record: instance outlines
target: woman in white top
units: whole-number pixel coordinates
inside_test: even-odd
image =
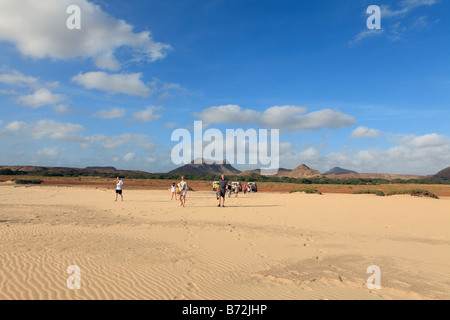
[[[172,201],[175,195],[175,200],[178,200],[177,195],[177,188],[176,183],[173,183],[170,189],[171,189],[171,199]]]

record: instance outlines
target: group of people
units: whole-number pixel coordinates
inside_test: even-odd
[[[177,194],[179,195],[180,205],[184,207],[185,206],[186,196],[188,188],[187,183],[184,176],[181,179],[180,183],[177,184],[177,186],[174,182],[171,188],[172,194],[172,200],[175,195],[175,199],[178,200]],[[119,178],[121,177],[117,177],[116,182],[116,193],[115,202],[116,200],[117,202],[119,194],[121,197],[121,201],[123,201],[123,192],[122,188],[124,183],[122,182],[124,181]]]
[[[171,201],[175,196],[175,200],[180,200],[180,206],[184,207],[186,200],[186,196],[188,188],[187,183],[184,176],[183,176],[178,184],[174,183],[172,185],[170,188],[171,192]],[[217,187],[217,193],[218,207],[225,207],[225,203],[226,193],[230,198],[231,194],[232,188],[231,184],[229,184],[224,175],[222,175]],[[124,182],[117,176],[116,183],[116,194],[115,201],[117,201],[119,194],[121,197],[121,201],[123,201],[123,193],[122,189]],[[235,197],[237,197],[239,192],[239,188],[235,186]],[[244,185],[244,194],[247,190],[247,187],[248,186]],[[249,193],[251,191],[248,189]],[[179,195],[179,197],[176,196]]]
[[[225,188],[227,194],[230,199],[232,192],[232,185],[229,183],[228,183]],[[215,191],[216,189],[216,195],[217,201],[219,198],[219,183],[217,183],[214,186]],[[239,189],[237,186],[234,191],[235,193],[235,197],[238,197]]]

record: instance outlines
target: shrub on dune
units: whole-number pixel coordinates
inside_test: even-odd
[[[379,190],[358,190],[352,193],[355,194],[374,194],[378,196],[385,196],[384,192],[383,192]]]
[[[426,190],[420,189],[410,189],[408,190],[401,190],[391,191],[387,194],[388,196],[395,195],[403,195],[408,194],[412,196],[417,196],[421,197],[423,196],[430,197],[435,199],[439,199],[439,197],[432,193]]]

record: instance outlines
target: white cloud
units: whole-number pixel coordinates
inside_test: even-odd
[[[253,110],[247,109],[243,110],[240,106],[236,105],[224,105],[222,106],[215,106],[205,109],[199,114],[195,113],[194,116],[205,122],[206,125],[213,123],[236,124],[249,124],[256,123],[260,117],[260,113]]]
[[[359,33],[359,34],[355,36],[355,38],[351,41],[348,43],[351,45],[361,41],[367,38],[384,34],[384,30],[382,29],[370,29],[372,30],[367,29],[369,30],[364,30]]]
[[[154,120],[156,120],[162,117],[161,115],[155,114],[155,110],[156,111],[160,109],[160,107],[150,106],[145,109],[141,111],[135,112],[133,115],[134,118],[141,121],[146,122],[150,122]]]
[[[351,138],[374,138],[378,137],[382,135],[382,132],[379,130],[361,126],[352,131]]]
[[[439,135],[435,133],[432,134],[429,134],[417,137],[413,135],[408,136],[403,139],[402,138],[402,143],[407,146],[410,147],[415,148],[419,148],[440,147],[450,143],[447,137],[443,135]]]
[[[123,157],[124,161],[129,162],[133,160],[136,154],[132,152],[128,153]]]
[[[382,18],[390,18],[394,17],[403,16],[405,15],[414,9],[421,6],[429,5],[433,5],[439,3],[439,0],[402,0],[404,1],[400,1],[399,5],[400,9],[396,10],[391,10],[390,6],[381,6],[381,12]]]
[[[97,118],[109,120],[124,117],[126,114],[126,109],[116,108],[115,109],[109,110],[102,110],[94,114],[94,117],[98,117]]]
[[[82,149],[92,149],[106,151],[118,150],[124,148],[138,148],[148,152],[153,152],[157,146],[149,136],[141,134],[134,134],[126,133],[113,136],[108,136],[103,134],[87,135],[81,134],[86,129],[82,126],[77,124],[58,122],[51,120],[39,120],[41,121],[27,123],[19,121],[11,122],[2,128],[0,128],[0,139],[5,139],[9,141],[26,141],[30,139],[34,139],[38,140],[47,138],[52,140],[79,145]]]
[[[71,79],[78,84],[83,86],[87,89],[95,89],[105,91],[111,94],[116,94],[120,93],[130,95],[146,97],[150,96],[153,92],[141,81],[142,73],[124,74],[110,74],[103,72],[90,72],[84,74],[80,73]]]
[[[66,114],[71,113],[74,111],[67,105],[65,104],[62,104],[55,106],[53,109],[56,114]]]
[[[55,147],[51,148],[45,148],[36,152],[35,155],[36,156],[40,158],[51,159],[55,159],[59,156],[60,152],[59,148],[58,147]]]
[[[1,90],[0,93],[9,95],[18,96],[18,97],[14,99],[15,103],[30,107],[35,109],[43,106],[56,104],[67,98],[64,95],[51,93],[50,89],[59,87],[59,84],[56,80],[55,82],[41,83],[39,79],[34,77],[25,75],[16,70],[14,70],[0,74],[0,83],[19,88],[18,91],[14,90]],[[27,94],[29,89],[33,89],[33,93]],[[55,107],[55,112],[62,108],[56,109]]]
[[[79,143],[82,147],[86,149],[93,148],[99,148],[102,150],[110,151],[113,150],[118,150],[122,148],[128,148],[135,147],[140,148],[148,152],[152,152],[156,146],[156,144],[152,142],[150,137],[146,135],[138,134],[132,134],[127,133],[119,135],[111,136],[101,135],[101,134],[90,136],[80,137],[79,141],[73,141]]]
[[[149,83],[151,87],[153,92],[154,92],[158,95],[157,98],[160,101],[177,96],[184,96],[188,94],[189,92],[187,89],[176,83],[169,83],[162,81],[161,80],[157,78],[153,78],[153,81]]]
[[[393,20],[395,22],[392,26],[388,24],[380,30],[372,29],[374,30],[364,30],[355,36],[353,40],[348,43],[351,45],[361,41],[369,37],[385,34],[390,41],[399,41],[404,35],[406,33],[413,30],[419,30],[427,27],[429,23],[426,16],[419,17],[414,23],[410,23],[406,26],[403,26],[399,20],[403,18],[412,11],[417,8],[423,6],[429,6],[437,4],[441,1],[439,0],[404,0],[398,2],[398,9],[393,9],[388,5],[380,5],[381,13],[382,25],[386,25],[385,21]]]
[[[49,90],[45,88],[40,89],[36,90],[33,94],[20,96],[16,100],[16,102],[23,105],[28,106],[34,109],[47,105],[51,105],[56,104],[64,100],[66,98],[60,94],[54,94]]]
[[[30,76],[26,76],[19,72],[15,70],[14,70],[9,73],[6,73],[0,74],[0,83],[1,83],[14,86],[24,87],[34,87],[38,85],[39,81],[39,79]]]
[[[36,139],[40,139],[46,137],[50,137],[51,139],[63,141],[71,141],[73,134],[81,132],[85,130],[83,126],[75,124],[67,123],[57,122],[53,120],[41,120],[34,123],[28,124],[24,133],[29,135]]]
[[[272,129],[279,129],[282,131],[300,131],[305,130],[309,131],[327,128],[332,129],[338,129],[344,127],[353,125],[356,121],[353,117],[336,110],[327,109],[306,113],[307,108],[303,107],[287,105],[283,106],[274,106],[267,109],[262,113],[249,109],[243,110],[239,105],[223,105],[225,106],[212,107],[205,109],[199,113],[193,115],[208,124],[214,123],[237,124],[247,124],[245,125],[255,124]]]
[[[80,57],[94,59],[97,67],[112,70],[117,70],[121,67],[114,55],[115,51],[122,47],[131,48],[134,61],[153,61],[164,58],[170,49],[169,45],[153,41],[150,31],[135,33],[132,26],[121,20],[114,18],[102,10],[100,6],[86,0],[48,0],[44,1],[28,0],[0,1],[0,41],[5,41],[13,43],[22,55],[34,58],[70,59]],[[65,10],[71,5],[78,5],[81,10],[81,30],[69,30],[66,26],[66,21],[69,16]]]
[[[292,150],[280,149],[280,153],[281,167],[293,168],[304,162],[313,168],[323,172],[333,167],[337,166],[357,171],[363,173],[386,173],[427,175],[435,173],[450,165],[450,138],[446,136],[434,134],[428,134],[421,136],[410,135],[398,140],[399,144],[386,149],[378,148],[373,148],[365,150],[334,152],[327,154],[321,154],[318,146],[311,147],[304,151],[300,152]]]
[[[17,132],[21,130],[26,124],[25,122],[19,121],[12,121],[3,128],[11,132]]]
[[[286,105],[284,106],[274,106],[269,108],[265,110],[260,119],[261,122],[264,126],[272,128],[279,128],[281,127],[285,128],[285,126],[292,127],[296,125],[298,120],[294,119],[301,114],[305,114],[308,108],[304,107]]]
[[[163,127],[163,128],[168,129],[173,129],[178,127],[179,125],[177,123],[173,122],[168,122],[164,124]]]
[[[271,110],[270,114],[274,117],[264,117],[267,111],[263,115],[263,125],[272,128],[277,128],[286,131],[309,130],[319,130],[327,128],[335,130],[343,127],[347,127],[352,125],[356,122],[354,117],[344,114],[337,110],[325,109],[305,114],[290,112],[279,114],[278,118],[276,118],[275,111],[284,112],[281,106],[278,110]]]

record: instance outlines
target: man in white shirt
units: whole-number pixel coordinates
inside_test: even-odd
[[[115,201],[117,201],[119,193],[121,197],[121,201],[123,201],[123,196],[122,191],[123,181],[119,178],[121,177],[117,177],[116,184],[116,197]]]

